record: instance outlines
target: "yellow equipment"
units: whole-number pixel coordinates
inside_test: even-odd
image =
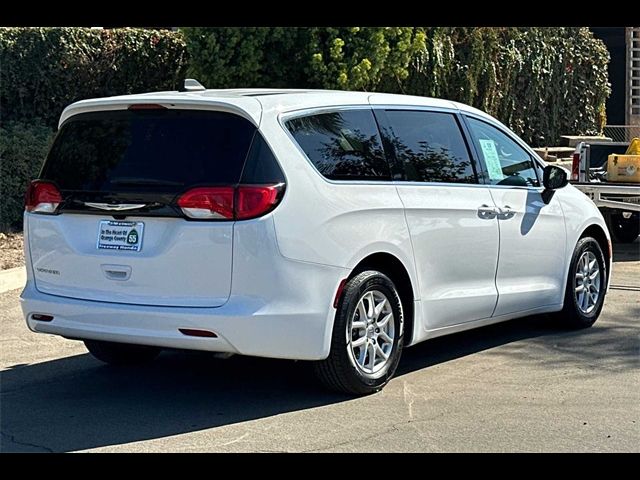
[[[634,138],[624,155],[614,154],[609,155],[607,167],[607,180],[611,182],[640,183],[640,138]]]
[[[625,155],[640,155],[640,138],[634,138],[630,144],[630,145],[625,153]]]

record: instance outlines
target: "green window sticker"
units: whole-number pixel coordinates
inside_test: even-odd
[[[487,167],[490,179],[498,181],[503,180],[504,176],[496,147],[494,141],[489,139],[479,139],[480,144],[485,162]]]

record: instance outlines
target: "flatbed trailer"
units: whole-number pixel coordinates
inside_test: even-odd
[[[634,242],[640,233],[640,183],[622,183],[606,181],[606,160],[611,153],[624,153],[629,143],[617,142],[594,142],[590,144],[586,142],[580,142],[577,146],[574,154],[571,179],[571,183],[590,198],[600,210],[608,224],[611,231],[617,240],[623,242]]]
[[[604,207],[614,209],[621,209],[629,211],[640,212],[640,185],[636,184],[604,183],[584,183],[572,182],[573,185],[591,198],[598,207]]]

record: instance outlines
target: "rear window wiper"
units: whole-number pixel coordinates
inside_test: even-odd
[[[147,185],[170,186],[181,186],[185,183],[181,182],[140,177],[118,177],[108,181],[112,184],[125,185]]]

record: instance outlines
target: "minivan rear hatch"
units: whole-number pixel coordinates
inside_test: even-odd
[[[80,299],[130,304],[199,307],[215,307],[224,304],[230,295],[232,268],[233,222],[228,219],[203,220],[185,217],[177,202],[181,195],[195,187],[239,184],[246,158],[256,135],[256,127],[248,120],[236,114],[220,111],[170,108],[147,105],[128,109],[95,111],[74,115],[63,123],[44,165],[39,179],[56,185],[63,199],[54,215],[27,214],[29,246],[36,288],[44,293]]]

